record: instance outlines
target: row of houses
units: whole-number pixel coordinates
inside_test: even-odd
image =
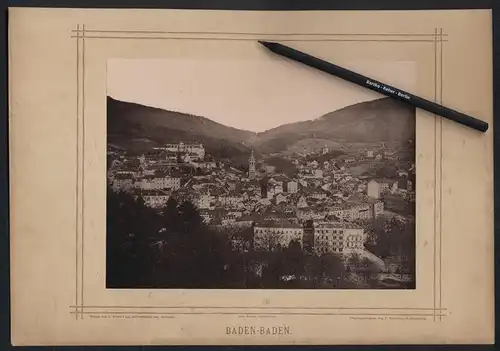
[[[139,177],[133,177],[132,175],[125,173],[126,174],[120,173],[115,175],[112,181],[111,186],[114,191],[131,191],[132,189],[149,190],[163,190],[167,189],[175,191],[181,188],[181,178],[173,176],[156,174],[150,174]]]
[[[299,207],[297,210],[297,218],[302,221],[307,220],[318,220],[326,217],[333,216],[338,219],[344,221],[368,220],[371,219],[376,218],[383,214],[384,210],[384,205],[382,201],[368,201],[366,202],[352,201],[339,206],[323,206],[321,205],[313,207]]]
[[[328,253],[342,253],[346,254],[363,251],[366,238],[363,228],[352,223],[342,222],[309,221],[302,225],[283,220],[279,221],[266,221],[254,224],[253,229],[253,244],[255,250],[264,251],[272,251],[280,247],[288,247],[292,241],[296,241],[305,249],[319,254]]]
[[[191,160],[197,160],[195,159],[203,160],[205,156],[205,149],[202,143],[198,143],[196,142],[192,143],[186,142],[181,142],[177,143],[173,143],[164,145],[160,147],[154,147],[153,150],[163,151],[162,150],[176,154],[183,153],[189,155]]]
[[[372,198],[378,199],[385,193],[390,193],[394,194],[400,189],[405,191],[412,192],[413,190],[413,182],[406,178],[396,180],[386,179],[378,179],[369,181],[367,185],[367,195]]]

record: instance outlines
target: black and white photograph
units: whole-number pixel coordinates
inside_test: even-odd
[[[285,60],[108,59],[107,74],[107,172],[106,287],[112,289],[416,289],[415,185],[416,181],[415,108]],[[413,62],[367,62],[355,63],[361,71],[376,72],[406,86],[417,80]]]

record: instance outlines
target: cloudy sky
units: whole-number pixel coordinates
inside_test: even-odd
[[[360,102],[380,98],[378,94],[286,59],[266,60],[191,60],[164,59],[113,59],[108,61],[107,74],[107,94],[116,99],[202,116],[231,127],[258,132],[273,128],[283,124],[313,119],[340,108]],[[360,61],[351,63],[346,67],[393,85],[412,91],[415,85],[416,69],[414,62]]]

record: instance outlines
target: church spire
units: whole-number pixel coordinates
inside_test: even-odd
[[[254,152],[252,148],[249,158],[248,162],[249,166],[248,171],[248,175],[249,179],[255,179],[256,172],[255,169],[255,161]]]

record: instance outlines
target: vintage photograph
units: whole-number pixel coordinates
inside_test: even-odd
[[[211,289],[415,289],[415,108],[282,60],[173,60],[116,59],[107,61],[107,206],[106,288]],[[411,62],[365,62],[360,68],[383,70],[382,76],[392,76],[415,82],[416,74]]]

